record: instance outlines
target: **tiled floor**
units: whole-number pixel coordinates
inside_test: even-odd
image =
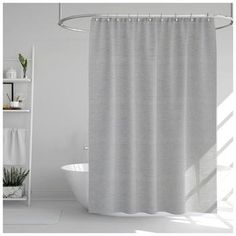
[[[142,232],[177,233],[189,232],[190,233],[232,233],[232,206],[226,202],[221,203],[219,208],[218,215],[212,214],[203,214],[195,213],[183,215],[175,215],[152,217],[119,217],[103,216],[91,214],[88,214],[87,211],[80,207],[76,201],[33,201],[31,208],[36,209],[45,209],[45,211],[52,209],[61,209],[62,213],[58,222],[59,223],[48,225],[3,225],[4,233],[138,233]],[[8,202],[4,204],[4,209],[14,209],[25,208],[26,206],[19,203]]]

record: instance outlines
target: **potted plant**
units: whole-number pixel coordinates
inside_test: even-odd
[[[18,57],[21,64],[23,68],[23,78],[27,78],[26,74],[27,70],[27,59],[22,56],[22,54],[19,54],[19,57]]]
[[[10,108],[13,109],[21,109],[22,101],[22,99],[19,99],[22,97],[18,96],[17,96],[16,100],[11,100],[11,99],[8,93],[6,94],[9,100],[10,104]]]
[[[22,197],[24,192],[24,188],[23,183],[25,179],[29,173],[29,170],[23,170],[23,168],[20,168],[12,167],[9,169],[8,169],[4,167],[3,170],[3,198],[20,198]]]

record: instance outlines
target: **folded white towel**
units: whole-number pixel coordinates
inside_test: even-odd
[[[10,128],[4,128],[3,131],[3,164],[6,165],[24,165],[26,161],[26,154],[27,156],[26,147],[26,130],[24,129]]]

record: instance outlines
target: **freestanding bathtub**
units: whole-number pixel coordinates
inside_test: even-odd
[[[76,199],[84,208],[88,209],[88,196],[89,186],[89,170],[88,163],[81,163],[79,164],[72,164],[61,167],[61,168],[64,172],[71,188],[74,195],[75,195]]]
[[[89,167],[88,163],[81,163],[77,164],[72,164],[60,167],[64,172],[74,195],[75,195],[76,199],[80,204],[82,206],[87,210],[88,210],[89,189]],[[131,217],[146,216],[168,216],[172,214],[161,212],[154,214],[139,213],[133,214],[128,214],[120,212],[115,212],[117,213],[108,214],[106,215],[113,216]]]

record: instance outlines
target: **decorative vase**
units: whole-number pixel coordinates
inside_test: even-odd
[[[27,79],[27,70],[28,69],[24,68],[22,70],[22,78]]]
[[[24,191],[24,187],[23,185],[21,186],[11,186],[3,187],[3,198],[22,198]]]
[[[7,70],[6,73],[6,78],[9,79],[15,79],[17,76],[16,70],[12,68],[11,68]]]

